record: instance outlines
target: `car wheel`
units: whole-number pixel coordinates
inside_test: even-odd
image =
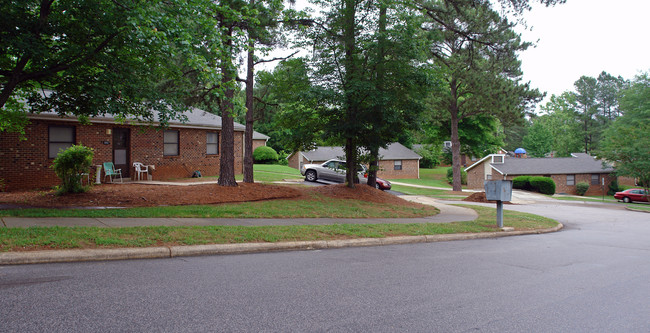
[[[313,170],[307,170],[305,174],[305,179],[308,181],[312,182],[316,181],[317,177],[317,175],[315,171]]]
[[[380,183],[376,183],[375,186],[376,189],[381,189],[380,185],[378,184]]]
[[[625,203],[630,203],[632,202],[630,198],[628,197],[624,197],[623,200]]]

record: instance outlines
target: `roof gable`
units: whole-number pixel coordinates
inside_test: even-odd
[[[418,159],[422,158],[416,153],[399,143],[390,143],[385,150],[384,148],[379,148],[379,155],[381,160],[399,160]],[[320,146],[311,151],[301,152],[301,153],[308,161],[323,161],[336,158],[344,158],[345,154],[343,147],[333,146]]]
[[[202,128],[220,130],[222,127],[222,118],[216,115],[197,108],[192,107],[181,114],[187,117],[187,121],[183,122],[175,119],[168,121],[169,127]],[[77,116],[68,116],[60,117],[56,112],[49,111],[36,114],[28,114],[28,118],[33,119],[68,121],[78,121]],[[116,119],[111,115],[91,117],[88,119],[92,123],[116,123]],[[131,125],[146,125],[151,123],[137,119],[127,119],[126,124]],[[234,127],[235,131],[245,131],[245,126],[235,122]],[[156,120],[153,124],[159,124],[159,112],[154,110],[153,113]]]
[[[574,153],[572,157],[558,158],[517,158],[506,156],[505,160],[503,164],[490,164],[492,168],[505,175],[533,175],[556,174],[573,174],[596,173],[608,173],[614,171],[611,166],[603,166],[602,162],[587,154],[583,153]]]

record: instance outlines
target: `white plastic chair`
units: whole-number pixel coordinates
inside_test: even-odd
[[[144,173],[145,175],[145,180],[148,173],[149,172],[148,167],[143,164],[139,162],[134,162],[133,165],[137,174],[137,180],[139,181],[141,178],[141,174]]]

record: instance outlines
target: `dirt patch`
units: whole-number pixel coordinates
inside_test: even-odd
[[[392,195],[365,185],[359,185],[351,189],[342,184],[338,185],[319,186],[306,188],[296,186],[253,183],[238,183],[238,187],[224,187],[213,184],[206,184],[187,186],[135,184],[105,184],[92,187],[87,193],[71,194],[56,196],[53,191],[29,191],[0,193],[0,207],[8,208],[31,207],[56,208],[89,207],[144,207],[182,205],[199,205],[244,202],[279,199],[307,199],[311,197],[310,193],[318,193],[328,197],[343,199],[354,199],[371,202],[404,205],[412,206],[407,201]]]
[[[496,201],[487,201],[485,192],[476,192],[463,199],[463,201],[473,202],[488,203],[496,203]],[[511,202],[507,201],[502,202],[506,204],[511,204]]]

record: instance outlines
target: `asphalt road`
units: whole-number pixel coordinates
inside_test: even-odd
[[[506,208],[532,212],[557,218],[567,226],[559,233],[483,240],[333,250],[167,259],[0,267],[0,332],[115,332],[119,331],[204,332],[323,332],[404,332],[650,332],[650,214],[634,212],[591,205],[542,203],[533,205],[510,206]]]

